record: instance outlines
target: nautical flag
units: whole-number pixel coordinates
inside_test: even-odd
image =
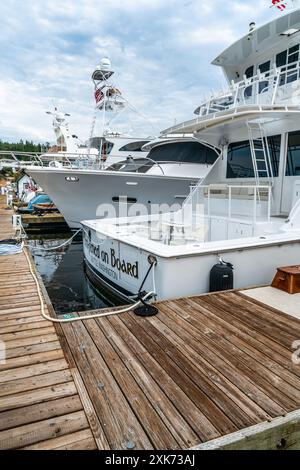
[[[280,11],[284,11],[287,7],[288,2],[284,0],[272,0],[272,6],[276,6]]]
[[[97,104],[102,101],[102,100],[104,97],[104,95],[100,89],[96,89],[95,93],[95,97],[96,103]]]

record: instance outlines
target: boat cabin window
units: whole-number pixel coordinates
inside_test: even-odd
[[[248,79],[253,77],[254,73],[254,66],[251,66],[247,68],[245,72],[246,79],[247,77]]]
[[[213,164],[218,157],[217,153],[212,149],[198,142],[179,142],[175,143],[170,143],[162,145],[157,146],[152,148],[148,156],[151,159],[157,162],[180,162],[184,163],[207,164]]]
[[[94,137],[90,139],[89,144],[90,148],[94,148],[100,150],[100,149],[102,145],[102,154],[107,155],[109,155],[111,152],[114,146],[115,145],[111,142],[105,140],[101,137]]]
[[[296,132],[289,133],[288,141],[287,158],[286,172],[286,176],[296,176],[300,175],[300,131],[296,131]]]
[[[131,152],[135,151],[136,152],[140,152],[142,151],[142,147],[150,141],[139,141],[137,142],[132,142],[125,145],[118,150],[121,151],[127,151]]]
[[[266,62],[260,65],[259,66],[258,68],[261,73],[266,75],[266,77],[268,77],[268,73],[266,73],[270,71],[270,66],[271,62],[269,61]],[[265,81],[263,81],[259,82],[259,93],[261,93],[268,90],[269,85],[269,81],[267,80]]]
[[[230,144],[228,148],[227,165],[227,178],[254,178],[254,172],[250,147],[249,140],[241,142]],[[274,176],[278,176],[280,153],[281,135],[276,136],[268,137],[268,141],[273,172]],[[255,140],[255,148],[261,147],[261,142]],[[258,170],[263,169],[258,162]]]
[[[102,145],[102,152],[101,150],[102,155],[109,155],[111,152],[114,145],[113,143],[106,141],[104,141]]]
[[[298,79],[298,70],[296,69],[296,65],[289,65],[299,61],[299,45],[296,45],[276,55],[276,67],[280,68],[283,67],[282,72],[280,79],[280,86],[290,83]]]

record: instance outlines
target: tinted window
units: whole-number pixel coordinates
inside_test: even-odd
[[[291,64],[298,61],[299,59],[299,45],[297,45],[289,49],[288,58],[288,63]]]
[[[266,76],[268,76],[270,75],[266,73],[269,71],[270,71],[270,61],[268,61],[264,63],[260,65],[259,64],[259,68],[260,72],[266,74]],[[259,93],[263,92],[268,90],[269,83],[266,79],[266,81],[261,81],[259,84]]]
[[[245,72],[245,74],[246,78],[250,78],[253,77],[254,71],[254,66],[250,66],[252,67],[247,68]]]
[[[89,145],[91,148],[95,148],[99,150],[102,148],[102,154],[108,155],[111,151],[114,145],[114,144],[110,142],[105,140],[101,137],[94,137],[89,140]]]
[[[290,83],[298,79],[298,71],[293,70],[296,68],[295,62],[299,61],[299,45],[297,45],[276,55],[276,67],[284,67],[283,72],[280,78],[280,85],[283,85],[287,83]],[[294,64],[289,66],[287,64]]]
[[[212,149],[200,143],[196,142],[180,142],[178,143],[172,143],[155,147],[151,151],[148,157],[155,161],[160,162],[181,162],[192,163],[213,164],[218,156],[216,152]]]
[[[282,53],[277,54],[276,59],[276,67],[278,67],[278,68],[286,65],[287,61],[287,51],[280,52]]]
[[[288,142],[287,161],[286,172],[286,176],[296,176],[300,175],[300,132],[298,131],[289,134]]]
[[[238,142],[230,145],[228,149],[227,168],[227,178],[254,178],[254,172],[250,148],[249,141]],[[274,177],[278,176],[281,136],[273,136],[268,138],[269,147]],[[258,170],[266,169],[262,161],[260,165],[258,162]],[[255,148],[261,147],[261,143],[259,141],[255,141]],[[259,175],[263,177],[267,175],[262,173]]]
[[[245,72],[245,75],[247,79],[252,78],[254,74],[254,66],[250,66],[252,67],[247,68]],[[246,88],[244,93],[245,95],[245,97],[251,97],[252,95],[252,86],[250,86]]]
[[[150,141],[140,141],[138,142],[132,142],[128,144],[125,145],[118,150],[121,151],[132,151],[130,152],[137,151],[142,151],[142,147],[147,143]]]
[[[156,163],[153,163],[145,158],[138,158],[140,159],[132,158],[127,158],[126,160],[120,161],[116,163],[115,163],[108,167],[108,170],[113,171],[132,172],[145,173]]]

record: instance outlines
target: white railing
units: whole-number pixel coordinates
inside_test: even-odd
[[[134,157],[125,157],[117,155],[109,155],[105,158],[100,158],[95,155],[63,152],[63,154],[19,152],[9,151],[0,151],[0,169],[5,167],[19,169],[25,169],[33,166],[47,168],[47,167],[54,168],[97,170],[106,170],[122,172],[131,172],[144,173],[153,167],[157,167],[163,177],[165,173],[164,165],[183,166],[191,165],[194,163],[171,161],[156,161],[146,156]]]
[[[236,218],[244,217],[252,221],[254,231],[258,218],[269,222],[271,217],[272,189],[271,185],[235,185],[219,184],[203,185],[199,185],[191,187],[191,192],[181,208],[193,217],[200,212],[200,216],[204,215],[210,219],[214,216],[218,215],[229,221]],[[217,211],[216,208],[216,202],[219,202]]]
[[[259,73],[253,77],[249,78],[243,77],[243,80],[236,83],[232,81],[228,89],[214,95],[208,100],[202,104],[196,109],[195,113],[202,117],[206,116],[210,114],[214,114],[243,106],[254,106],[252,105],[263,106],[280,104],[283,100],[295,105],[300,105],[299,99],[296,98],[296,90],[300,88],[299,77],[300,79],[300,61],[278,68],[275,67],[269,71],[264,73]],[[293,87],[288,86],[294,83]]]

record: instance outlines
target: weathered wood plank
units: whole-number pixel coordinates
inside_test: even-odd
[[[107,319],[103,318],[96,322],[116,350],[139,385],[151,403],[155,404],[156,411],[164,423],[168,428],[182,448],[189,447],[199,442],[199,438],[192,428],[178,410],[165,392],[164,382],[164,378],[161,374],[161,383],[162,389],[145,367],[141,362],[138,357],[128,346],[131,342],[130,337],[128,342],[123,340]]]
[[[11,449],[16,449],[47,440],[88,428],[88,425],[86,417],[83,411],[79,411],[74,413],[50,419],[44,421],[40,421],[38,427],[35,423],[22,426],[5,431],[0,432],[0,450]]]
[[[77,391],[73,381],[66,383],[57,385],[43,388],[27,392],[19,393],[18,395],[12,396],[3,397],[0,402],[0,411],[4,410],[2,411],[23,407],[37,403],[45,402],[59,398],[75,395]]]
[[[15,332],[11,333],[3,334],[1,336],[2,341],[7,342],[23,339],[28,338],[32,338],[38,336],[38,337],[55,333],[55,330],[53,326],[46,326],[48,327],[33,330],[29,330],[20,332]]]
[[[4,371],[0,371],[0,383],[8,382],[19,379],[25,379],[29,377],[32,377],[50,372],[62,370],[69,368],[65,358],[60,358],[62,359],[47,361],[43,361],[43,362],[31,365],[26,365],[22,367],[9,369]]]
[[[24,366],[32,365],[50,361],[64,358],[63,350],[53,350],[55,351],[50,351],[42,353],[35,354],[9,359],[3,364],[0,364],[0,371],[18,368]]]
[[[136,331],[128,328],[127,322],[121,322],[121,318],[115,317],[110,317],[109,321],[124,341],[132,351],[149,373],[166,394],[194,431],[201,441],[205,441],[221,435],[214,425],[210,421],[203,412],[200,406],[192,400],[190,396],[185,394],[184,392],[162,366],[157,362],[155,357],[150,352],[147,346],[142,344],[136,336]],[[193,433],[190,438],[193,439]]]
[[[93,342],[81,322],[77,322],[73,329],[73,324],[68,323],[63,325],[64,330],[72,342],[72,351],[78,367],[81,373],[85,378],[85,382],[93,401],[94,406],[105,430],[105,434],[111,448],[118,449],[126,449],[126,443],[134,441],[137,449],[153,449],[152,445],[139,422],[129,406],[119,386],[114,380],[111,372],[106,365]]]
[[[66,435],[48,440],[22,448],[24,450],[93,450],[97,449],[92,433],[89,429],[85,429],[85,430]]]
[[[44,322],[45,321],[39,314],[38,316],[26,317],[17,318],[5,320],[2,320],[0,316],[0,335],[3,328],[9,327],[13,327],[32,323]],[[41,327],[45,326],[42,323]]]
[[[232,401],[234,403],[246,413],[249,423],[253,423],[260,419],[265,420],[271,418],[268,414],[234,383],[233,383],[224,375],[204,358],[195,349],[197,342],[186,330],[177,324],[173,331],[174,324],[168,317],[161,315],[160,319],[163,323],[161,330],[168,335],[186,356],[191,361],[198,367],[202,374],[210,380],[228,396]],[[162,313],[166,307],[161,306],[160,309]]]
[[[183,317],[179,316],[181,311],[181,315],[185,315],[182,309],[177,309],[176,312],[171,309],[167,309],[164,313],[169,316],[173,325],[177,324],[185,329],[187,333],[192,336],[193,344],[193,348],[210,364],[214,367],[231,382],[235,384],[257,404],[271,416],[276,416],[284,414],[285,410],[272,400],[269,397],[264,390],[257,386],[257,384],[248,377],[242,374],[237,365],[233,363],[234,359],[222,349],[219,351],[216,346],[217,342],[212,343],[206,338],[205,331],[203,327],[200,329],[193,324],[193,317],[189,316],[186,321],[182,321]]]
[[[28,391],[33,390],[37,390],[41,388],[64,383],[72,381],[72,375],[68,369],[52,372],[48,372],[44,374],[32,377],[18,379],[4,383],[0,383],[0,397],[3,397],[11,395],[15,395],[19,393]]]
[[[25,346],[17,348],[11,349],[7,349],[6,352],[6,359],[9,359],[17,357],[21,357],[21,356],[33,354],[61,349],[61,345],[60,345],[59,341],[55,341],[51,342],[46,342],[33,345]]]
[[[1,412],[0,430],[7,430],[11,428],[16,428],[23,425],[34,423],[38,426],[38,422],[48,419],[82,410],[82,404],[77,394],[65,398],[61,398],[46,402],[38,403],[28,406]]]
[[[42,344],[49,342],[53,342],[58,340],[56,333],[51,333],[53,334],[43,334],[40,336],[35,336],[18,339],[7,341],[6,340],[5,347],[6,345],[6,350],[33,345]]]
[[[224,437],[197,446],[192,450],[300,450],[300,411],[298,410],[283,417],[276,418],[270,422],[265,422],[249,428],[245,429]]]
[[[30,312],[34,309],[38,309],[40,305],[36,304],[37,305],[32,304],[32,305],[25,307],[16,307],[6,308],[0,311],[3,313],[7,314],[11,313],[26,312]],[[14,331],[14,330],[9,329],[5,330],[7,329],[5,327],[1,327],[0,335],[1,334],[10,333]],[[45,320],[41,317],[41,322],[43,321],[47,323],[49,326],[49,322]],[[20,331],[25,331],[25,329],[29,330],[31,328],[27,327]],[[45,327],[45,325],[40,325],[41,328]],[[38,328],[37,326],[33,326],[32,328]]]
[[[136,381],[134,377],[128,370],[126,366],[106,338],[95,321],[91,321],[85,322],[85,326],[98,349],[99,353],[103,356],[108,367],[111,371],[115,380],[119,385],[127,399],[133,409],[139,409],[139,419],[147,433],[148,436],[155,448],[179,449],[180,446],[164,422],[157,413],[151,402],[143,392]]]

